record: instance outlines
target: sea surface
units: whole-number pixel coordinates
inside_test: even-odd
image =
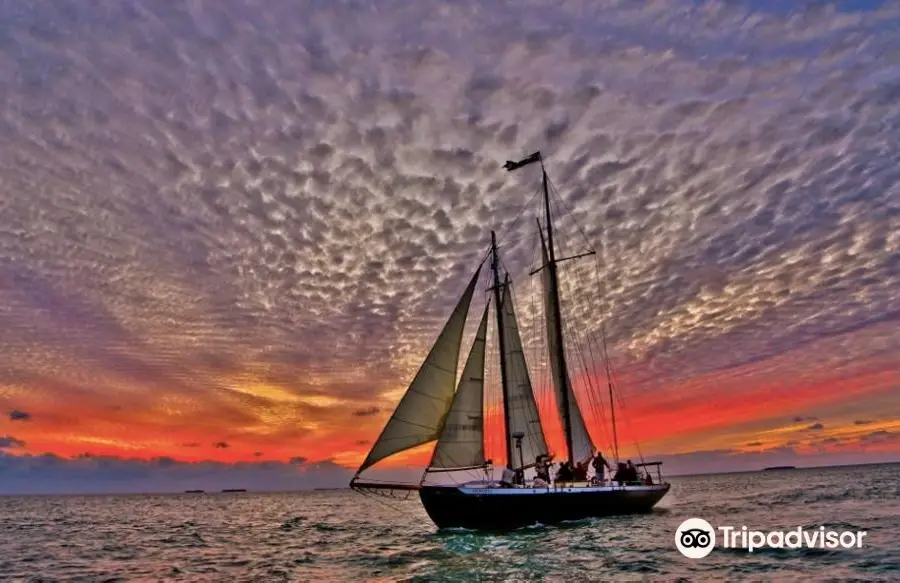
[[[262,494],[250,493],[161,495],[0,497],[0,580],[7,581],[448,581],[779,580],[871,580],[900,581],[900,464],[671,478],[673,488],[653,514],[588,520],[550,527],[538,525],[502,535],[463,531],[437,532],[415,496],[407,501],[368,497],[349,491]],[[705,558],[694,560],[682,556],[673,545],[677,526],[689,517],[703,517],[715,527],[726,525],[759,530],[791,529],[797,526],[868,532],[862,548],[849,550],[791,549],[753,551],[716,548]]]

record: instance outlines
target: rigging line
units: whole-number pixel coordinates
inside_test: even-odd
[[[550,187],[550,191],[561,204],[570,217],[591,251],[597,252],[591,244],[589,238],[584,230],[575,218],[575,213],[566,203],[553,182],[548,176],[547,180]],[[624,414],[624,406],[620,392],[616,387],[618,383],[618,379],[609,362],[608,349],[604,341],[603,350],[603,355],[604,359],[607,364],[607,373],[608,381],[612,390],[613,396],[610,403],[611,409],[614,405],[614,401],[618,401]],[[599,281],[599,254],[596,257],[597,268],[596,273],[598,280],[598,288],[600,288]],[[639,445],[634,437],[634,443],[640,456],[642,456]],[[626,423],[631,431],[630,422],[626,419]]]
[[[601,321],[601,329],[600,327],[601,338],[609,392],[610,412],[613,428],[613,435],[615,450],[615,455],[618,463],[619,459],[619,447],[618,434],[616,426],[615,405],[615,386],[608,349],[608,344],[605,331],[605,326]]]
[[[595,395],[598,401],[600,423],[603,430],[605,441],[611,451],[613,447],[613,439],[609,424],[607,423],[606,410],[604,405],[603,392],[599,385],[599,378],[602,373],[605,378],[605,373],[597,359],[595,348],[596,340],[589,339],[587,342],[588,351],[590,355],[592,369],[598,379],[598,383]]]
[[[621,390],[619,388],[620,384],[617,372],[611,365],[607,343],[603,324],[601,322],[601,333],[604,339],[603,346],[603,353],[604,359],[607,364],[607,375],[612,394],[612,399],[618,403],[621,413],[620,417],[623,419],[632,437],[632,442],[635,447],[642,462],[644,461],[643,455],[636,435],[630,422],[629,416],[625,415],[627,408],[625,404]],[[600,287],[599,272],[599,256],[596,260],[598,267],[597,271],[598,282],[598,287]],[[611,401],[611,407],[615,404]]]
[[[542,194],[542,189],[536,188],[534,192],[526,204],[522,206],[511,227],[508,231],[510,233],[515,233],[524,214],[527,209],[532,207],[533,201]],[[520,242],[529,236],[527,234],[523,234],[520,238],[513,238],[502,240],[508,247]],[[502,238],[498,236],[498,245],[497,243],[498,250],[503,246],[500,242]],[[490,249],[487,254],[490,255]]]
[[[611,444],[609,429],[605,417],[602,395],[596,378],[600,371],[589,333],[585,333],[581,338],[581,345],[582,355],[584,356],[586,372],[586,381],[590,388],[590,394],[594,408],[593,412],[599,423],[604,439],[607,444]],[[587,352],[587,356],[583,355]]]
[[[589,339],[576,335],[577,342],[576,346],[583,368],[584,383],[589,400],[592,415],[600,428],[604,443],[610,443],[608,430],[603,413],[603,402],[598,388],[593,377],[598,373],[596,361],[593,357]]]
[[[592,368],[590,363],[586,355],[588,352],[585,348],[585,339],[580,335],[573,331],[569,333],[571,334],[574,351],[582,368],[579,382],[583,394],[587,395],[587,404],[589,408],[589,412],[596,426],[600,426],[600,432],[605,441],[608,436],[605,423],[603,422],[602,409],[602,401],[598,402],[598,392],[594,384],[592,376],[595,372]]]
[[[587,401],[588,409],[594,419],[596,424],[601,426],[601,431],[604,435],[607,433],[601,412],[603,408],[597,402],[597,396],[592,383],[591,370],[586,357],[584,348],[585,338],[575,332],[572,325],[564,324],[571,342],[567,342],[574,350],[582,366],[582,378],[578,384],[572,383],[573,393],[580,386],[587,395]],[[555,188],[553,189],[557,194],[556,198],[569,213],[569,219],[577,226],[592,253],[594,251],[586,235],[574,217],[574,213],[567,207]],[[569,275],[563,277],[563,285],[566,289],[566,294],[572,294],[573,284]],[[575,272],[579,276],[585,270],[575,267]],[[567,243],[566,248],[575,247]]]
[[[597,399],[598,416],[606,443],[612,450],[613,440],[606,418],[602,391],[599,386],[599,376],[602,372],[595,349],[596,340],[593,335],[585,333],[584,344],[589,355],[592,374],[589,378],[595,380],[597,383],[594,388],[593,396]],[[587,288],[591,286],[583,285]]]
[[[549,392],[545,383],[545,368],[546,363],[543,357],[545,353],[545,339],[543,333],[543,320],[539,317],[545,314],[540,313],[536,305],[536,298],[538,294],[535,291],[535,282],[533,276],[529,280],[531,292],[532,332],[537,334],[537,341],[532,341],[533,351],[532,363],[538,363],[537,372],[537,385],[539,393],[537,396],[539,410],[550,411]],[[532,262],[536,262],[541,254],[538,237],[534,237],[535,243]]]
[[[524,210],[530,206],[534,200],[543,194],[542,189],[537,187],[529,202],[520,212],[513,225],[513,228],[509,231],[514,233],[519,222],[524,215]],[[511,248],[512,246],[529,238],[529,236],[526,231],[521,237],[506,239],[504,242],[507,249]],[[501,255],[498,262],[500,268],[508,274],[512,272],[505,262],[503,256]],[[497,247],[498,251],[505,246],[500,244],[498,236]],[[490,251],[489,249],[488,255],[490,255]]]
[[[548,175],[548,183],[550,187],[551,194],[554,194],[555,196],[562,204],[567,213],[571,216],[573,222],[584,239],[590,250],[596,251],[591,243],[589,238],[576,219],[573,211],[566,204],[552,180],[550,180]]]
[[[378,494],[374,493],[362,488],[355,488],[354,490],[361,495],[367,498],[371,498],[377,503],[381,504],[389,508],[393,511],[398,512],[398,513],[403,511],[399,508],[397,508],[388,503],[387,498],[391,495],[383,494]]]
[[[609,386],[614,387],[615,381],[613,377],[614,371],[609,358],[609,352],[605,332],[605,323],[608,318],[608,315],[602,306],[598,306],[601,317],[600,326],[600,331],[602,343],[599,350],[604,366],[605,377]],[[604,292],[606,287],[602,285],[602,280],[600,276],[600,256],[598,253],[595,257],[595,268],[594,273],[598,295],[604,298],[609,297]],[[617,444],[617,433],[615,425],[614,408],[615,407],[614,398],[610,398],[609,403],[609,408],[612,424],[612,436],[611,445]]]
[[[621,417],[628,428],[629,432],[632,436],[631,440],[637,451],[638,455],[643,463],[644,459],[640,445],[632,426],[630,422],[630,417],[624,414],[628,409],[624,400],[624,396],[622,392],[619,388],[620,384],[616,371],[610,367],[611,384],[613,395],[622,413]]]
[[[591,380],[591,371],[585,355],[586,352],[584,348],[585,340],[583,336],[574,331],[570,331],[569,335],[573,343],[576,355],[578,356],[582,366],[582,385],[584,388],[584,393],[587,393],[588,403],[591,412],[595,419],[603,419],[598,413],[600,409],[597,404],[596,399],[596,392]],[[574,326],[567,323],[567,329],[571,330]]]
[[[591,378],[589,370],[589,366],[585,354],[582,338],[577,333],[571,332],[569,337],[572,337],[576,355],[582,366],[582,381],[583,393],[586,393],[588,402],[592,416],[596,419],[597,415],[597,406],[595,398],[594,388],[591,383]]]
[[[580,383],[587,395],[589,410],[596,424],[601,426],[601,432],[608,440],[608,432],[602,414],[602,402],[597,402],[598,395],[593,383],[592,373],[596,373],[596,361],[592,359],[594,367],[590,366],[586,357],[585,345],[591,346],[589,340],[585,335],[579,334],[573,330],[573,325],[569,324],[570,318],[565,324],[567,329],[571,347],[575,350],[582,366],[582,374],[583,378]],[[573,277],[567,276],[562,279],[562,285],[565,289],[566,295],[574,296],[575,283],[573,283]],[[577,272],[575,279],[581,287],[585,287],[581,282],[584,278],[582,269]],[[573,389],[577,388],[573,383]],[[577,276],[581,276],[580,281]]]
[[[614,384],[613,384],[615,397],[618,402],[623,414],[627,408],[623,399],[622,391],[620,391],[617,387],[619,383],[617,374],[613,371]],[[639,456],[642,462],[644,461],[641,449],[635,433],[630,423],[629,417],[623,415],[626,424],[632,436],[632,441],[636,448]]]

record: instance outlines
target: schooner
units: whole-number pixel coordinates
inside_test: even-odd
[[[487,302],[459,379],[457,370],[465,323],[484,263],[478,266],[441,332],[401,400],[349,485],[357,490],[394,489],[418,491],[425,510],[437,526],[493,530],[592,517],[649,511],[668,492],[670,485],[662,481],[595,480],[575,482],[534,480],[536,461],[550,453],[524,353],[508,273],[502,276],[495,232],[491,233],[490,260],[492,301]],[[567,360],[557,263],[580,256],[558,259],[556,253],[547,174],[540,151],[521,160],[505,162],[504,169],[511,171],[538,162],[541,167],[545,225],[538,224],[542,259],[541,272],[550,375],[565,441],[565,458],[573,463],[590,458],[596,450],[575,394]],[[496,321],[506,461],[502,480],[491,479],[493,463],[485,457],[485,374],[487,330],[492,302]],[[432,456],[419,484],[387,483],[362,479],[361,474],[384,458],[437,440]],[[427,477],[483,469],[487,478],[456,484],[426,484]],[[613,409],[613,427],[616,457],[618,449]],[[660,466],[658,461],[637,466]],[[610,408],[614,405],[610,380]]]

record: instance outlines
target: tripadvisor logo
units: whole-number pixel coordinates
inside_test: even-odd
[[[698,518],[691,518],[686,520],[678,527],[675,537],[675,542],[676,546],[681,553],[688,558],[697,559],[707,556],[711,551],[715,544],[716,536],[713,527],[705,520]]]
[[[840,531],[826,530],[824,526],[815,529],[805,529],[801,527],[785,531],[767,531],[750,530],[745,526],[738,528],[731,526],[721,526],[715,529],[705,520],[698,518],[688,518],[678,528],[675,535],[675,546],[685,557],[699,559],[708,555],[716,544],[718,529],[722,548],[743,548],[750,552],[763,547],[796,549],[800,548],[841,549],[861,548],[867,531]]]

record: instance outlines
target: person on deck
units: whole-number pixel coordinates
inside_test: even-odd
[[[593,457],[593,454],[588,454],[583,459],[574,461],[570,466],[573,472],[573,481],[580,482],[584,482],[588,481],[588,475],[589,465]]]
[[[640,479],[636,468],[633,464],[630,458],[627,462],[627,481],[634,483],[639,483]]]
[[[543,480],[546,484],[550,482],[550,467],[552,456],[548,454],[541,454],[536,457],[535,466],[536,478]]]
[[[622,462],[619,462],[615,474],[612,479],[620,485],[628,481],[628,470],[626,464]]]
[[[589,458],[580,462],[576,462],[573,474],[574,481],[581,482],[587,481],[588,468]]]
[[[602,455],[602,452],[598,450],[595,456],[592,461],[592,465],[596,473],[597,480],[602,482],[604,479],[604,467],[608,469],[612,474],[612,468]]]
[[[556,482],[572,482],[574,478],[574,474],[571,462],[569,461],[564,461],[561,465],[556,475]]]

